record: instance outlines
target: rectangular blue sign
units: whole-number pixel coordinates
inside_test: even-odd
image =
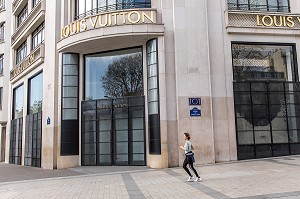
[[[189,98],[189,105],[201,105],[201,98]]]
[[[194,107],[191,111],[190,109],[190,116],[199,116],[197,117],[201,116],[201,110],[197,109],[199,108]]]

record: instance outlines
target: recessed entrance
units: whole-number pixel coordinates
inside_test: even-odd
[[[143,74],[142,47],[133,48],[94,54],[85,56],[85,101],[82,102],[81,110],[82,114],[81,137],[82,165],[146,165],[145,150],[145,99],[143,95]]]

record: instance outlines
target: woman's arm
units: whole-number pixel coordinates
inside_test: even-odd
[[[184,146],[181,145],[180,148],[184,150],[186,150],[187,146],[187,144],[186,142]]]

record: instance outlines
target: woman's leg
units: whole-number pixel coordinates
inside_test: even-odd
[[[187,172],[190,177],[192,177],[192,176],[188,168],[187,169],[188,162],[188,158],[186,155],[184,162],[183,163],[183,167],[186,172]]]
[[[196,170],[193,165],[193,162],[192,157],[188,157],[188,163],[191,169],[192,169],[196,176],[197,177],[199,178],[199,176]]]

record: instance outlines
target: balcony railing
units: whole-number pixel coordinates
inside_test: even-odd
[[[230,0],[228,2],[228,10],[242,10],[260,11],[277,12],[290,12],[290,6],[282,6],[266,5],[255,4],[247,3],[241,4],[243,3],[230,2]]]
[[[42,44],[38,47],[25,58],[13,68],[10,72],[10,80],[12,80],[21,75],[22,76],[21,74],[25,74],[24,71],[28,71],[27,72],[33,69],[31,65],[35,65],[35,67],[43,63],[45,54],[45,49],[44,44]]]
[[[98,14],[106,12],[109,12],[117,10],[121,10],[139,8],[151,8],[151,2],[137,2],[135,1],[131,3],[120,3],[108,5],[100,7],[93,9],[81,14],[76,16],[75,19],[76,20],[89,16]]]

